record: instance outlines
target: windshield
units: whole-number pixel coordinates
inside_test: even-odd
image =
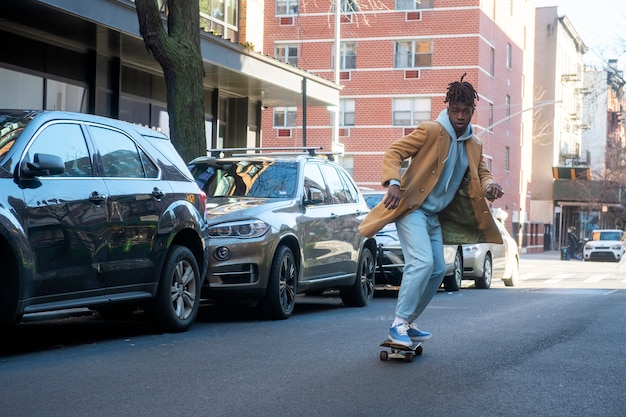
[[[592,235],[592,240],[609,241],[617,241],[621,240],[623,234],[619,231],[594,231]]]
[[[22,111],[0,110],[0,161],[11,148],[25,127],[34,117],[38,113]]]
[[[297,164],[292,163],[269,161],[249,161],[229,162],[216,161],[210,164],[199,163],[189,167],[200,188],[210,197],[232,196],[262,198],[294,198],[296,193],[297,173]]]

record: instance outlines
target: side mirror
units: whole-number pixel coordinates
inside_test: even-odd
[[[22,172],[26,177],[44,176],[48,176],[61,174],[65,171],[65,167],[63,159],[56,155],[38,153],[34,155],[33,162],[26,161],[22,166]]]
[[[310,187],[307,192],[307,194],[305,198],[305,204],[320,204],[324,202],[324,197],[322,191],[314,187]]]

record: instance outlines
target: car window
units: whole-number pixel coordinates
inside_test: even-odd
[[[156,178],[158,175],[158,168],[134,142],[128,137],[122,133],[117,131],[100,127],[91,126],[90,129],[94,142],[101,156],[105,177],[132,178]]]
[[[240,161],[236,163],[229,162],[213,165],[198,164],[190,167],[191,172],[200,188],[210,197],[229,196],[240,196],[259,198],[291,198],[295,196],[297,177],[297,165],[292,163]]]
[[[345,184],[340,180],[339,173],[335,167],[328,165],[320,165],[320,168],[328,186],[334,204],[341,204],[350,203],[354,202],[350,193],[345,187]]]
[[[369,192],[368,194],[364,194],[364,198],[369,208],[371,209],[381,202],[384,195],[384,193],[375,194],[371,194]]]
[[[345,189],[349,194],[351,202],[355,203],[359,201],[359,195],[358,190],[355,184],[345,172],[338,170],[341,179]]]
[[[333,200],[328,191],[326,187],[325,182],[319,167],[319,163],[307,163],[304,172],[305,178],[304,180],[305,192],[308,197],[309,195],[310,188],[316,188],[320,190],[323,194],[324,200],[323,204],[331,204]]]
[[[83,133],[79,124],[73,123],[56,123],[47,126],[41,131],[31,145],[27,153],[27,157],[29,161],[34,161],[34,157],[37,153],[57,155],[61,157],[65,165],[65,170],[62,174],[54,175],[56,177],[88,177],[93,176],[93,171],[90,157]]]

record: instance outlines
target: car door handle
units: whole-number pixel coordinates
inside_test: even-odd
[[[102,204],[106,200],[106,196],[97,192],[98,191],[95,191],[90,194],[89,199],[91,202],[98,206]]]
[[[154,187],[152,194],[153,197],[158,200],[162,199],[165,195],[165,193],[157,188],[158,187]]]

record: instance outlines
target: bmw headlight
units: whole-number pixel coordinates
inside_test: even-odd
[[[209,228],[209,233],[210,237],[225,237],[248,238],[255,238],[264,235],[271,226],[260,220],[249,220],[247,221],[238,221],[218,224]]]

